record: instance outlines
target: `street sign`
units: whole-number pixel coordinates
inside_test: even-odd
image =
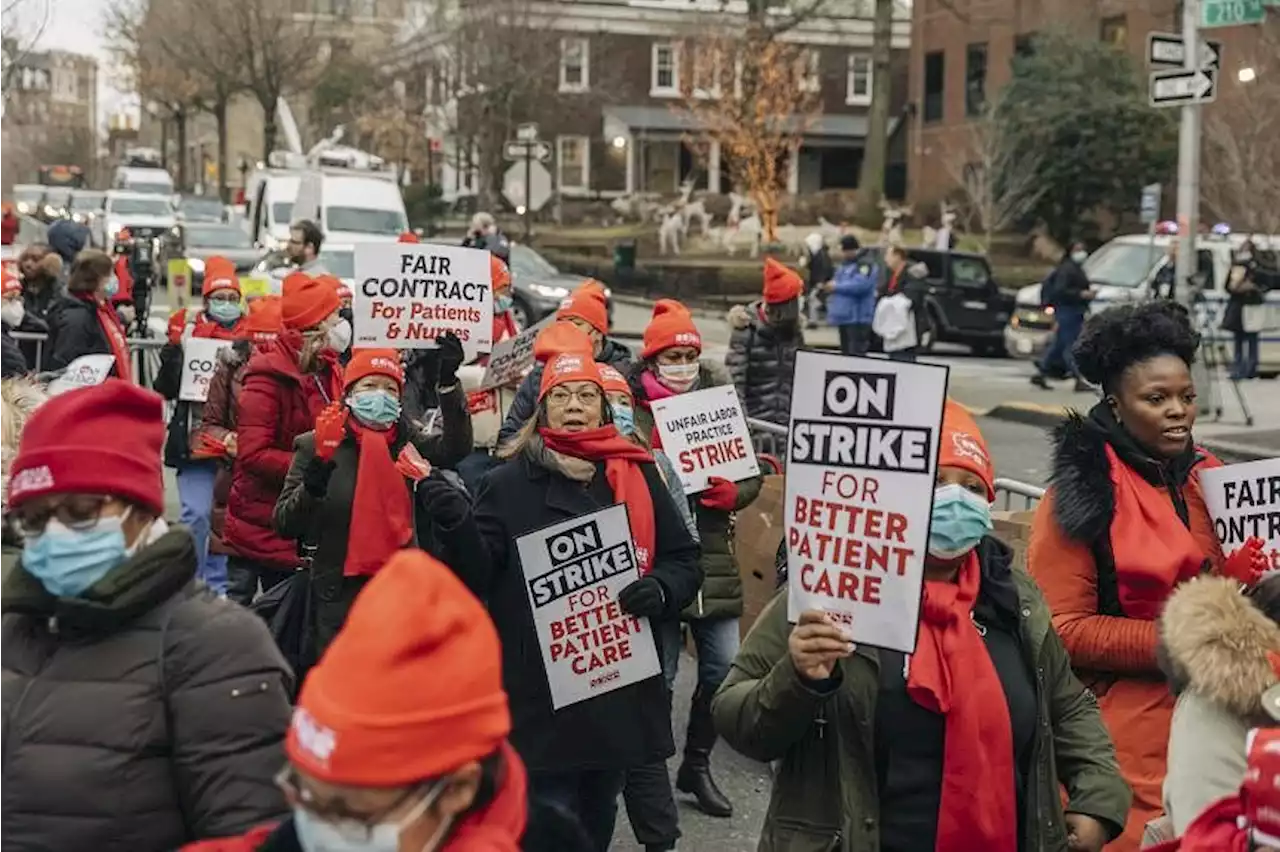
[[[1154,107],[1170,107],[1213,102],[1216,96],[1216,71],[1212,69],[1204,70],[1180,70],[1155,71],[1150,76],[1150,104]]]
[[[1152,32],[1148,34],[1148,43],[1147,60],[1149,64],[1185,67],[1185,54],[1184,41],[1180,35],[1168,33]],[[1200,39],[1197,45],[1199,60],[1197,64],[1200,69],[1219,68],[1221,61],[1221,42]]]
[[[1200,24],[1202,28],[1224,27],[1258,23],[1264,21],[1265,13],[1263,0],[1204,0],[1201,5]]]
[[[1143,224],[1150,225],[1156,223],[1159,219],[1162,190],[1162,186],[1159,182],[1143,186],[1140,205],[1141,220]]]
[[[526,123],[518,126],[516,134],[517,140],[523,142],[531,142],[537,140],[539,131],[536,123]]]
[[[551,156],[551,149],[549,144],[545,142],[526,143],[522,141],[506,142],[504,150],[505,158],[510,161],[521,161],[528,156],[539,162],[546,162]]]
[[[504,174],[503,187],[503,196],[515,207],[525,206],[531,213],[540,210],[550,199],[552,193],[551,176],[545,166],[538,162],[529,162],[527,170],[531,191],[526,198],[525,186],[526,164],[516,163],[510,166]]]

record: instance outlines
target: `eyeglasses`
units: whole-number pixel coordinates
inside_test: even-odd
[[[41,508],[26,506],[11,513],[10,518],[24,537],[35,537],[42,534],[50,520],[55,518],[61,523],[72,530],[83,531],[92,528],[99,519],[103,508],[111,498],[105,495],[78,495],[68,499],[64,502]]]
[[[290,805],[300,805],[312,814],[334,824],[335,829],[347,840],[364,843],[371,840],[373,830],[391,814],[422,789],[422,785],[417,785],[407,790],[388,806],[372,813],[360,813],[350,810],[341,800],[320,804],[312,792],[305,789],[299,784],[297,772],[291,764],[286,764],[277,774],[274,780]]]
[[[233,291],[227,291],[224,293],[218,293],[212,294],[208,297],[208,301],[213,302],[219,302],[236,303],[240,302],[240,296]]]
[[[567,405],[571,399],[576,398],[580,404],[586,407],[594,407],[599,406],[602,398],[600,390],[592,386],[576,390],[570,390],[562,386],[551,389],[547,396],[548,402],[560,406]]]

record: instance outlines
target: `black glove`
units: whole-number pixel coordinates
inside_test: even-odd
[[[444,530],[452,530],[461,525],[470,515],[472,507],[466,494],[436,473],[418,483],[416,492],[420,507],[430,518],[433,524]]]
[[[303,474],[303,485],[308,494],[316,498],[322,498],[326,495],[330,477],[335,467],[335,462],[322,460],[318,457],[312,456]]]
[[[464,360],[464,354],[462,344],[458,337],[450,331],[437,339],[438,353],[438,374],[437,383],[439,387],[449,387],[455,384],[457,380],[457,372]]]
[[[666,605],[666,592],[659,580],[649,575],[630,584],[619,592],[618,601],[623,611],[639,617],[658,617],[664,613]]]

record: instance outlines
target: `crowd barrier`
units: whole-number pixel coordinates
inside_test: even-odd
[[[160,366],[159,352],[166,342],[165,338],[145,338],[129,337],[127,342],[132,362],[134,380],[149,388]],[[48,341],[47,333],[15,332],[11,332],[11,337],[17,342],[34,342],[36,350],[36,364],[43,363],[44,346]]]

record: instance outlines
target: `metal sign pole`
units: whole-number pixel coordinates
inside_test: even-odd
[[[1175,298],[1189,306],[1191,302],[1189,279],[1197,270],[1195,241],[1198,230],[1200,153],[1201,149],[1201,106],[1197,101],[1182,105],[1180,120],[1177,201],[1177,214],[1179,227],[1177,255],[1175,269]],[[1184,67],[1191,72],[1199,71],[1199,54],[1198,35],[1200,0],[1185,0],[1183,12]]]
[[[532,145],[526,145],[524,156],[525,170],[525,198],[523,222],[523,237],[526,244],[531,243],[532,183],[532,166],[534,155],[534,149]]]

